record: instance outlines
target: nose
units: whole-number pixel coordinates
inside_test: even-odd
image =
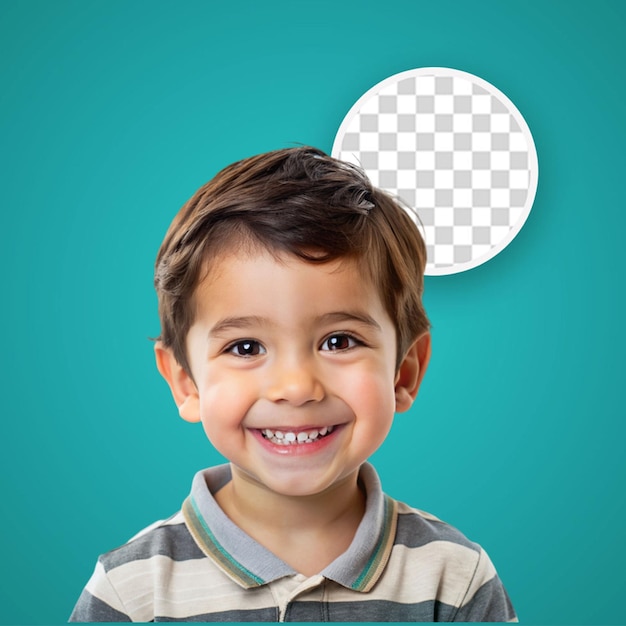
[[[286,362],[276,362],[269,373],[268,382],[266,388],[266,397],[273,402],[281,402],[288,403],[294,406],[301,406],[309,402],[319,402],[325,397],[324,387],[313,363],[293,360]]]

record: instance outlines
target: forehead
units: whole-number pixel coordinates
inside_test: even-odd
[[[353,258],[344,258],[322,263],[307,262],[291,254],[271,252],[257,247],[236,252],[227,252],[212,260],[194,294],[194,306],[197,320],[201,316],[227,314],[286,314],[304,316],[308,313],[326,312],[330,309],[356,308],[370,309],[378,315],[384,315],[384,308],[377,288],[363,269],[363,264]]]

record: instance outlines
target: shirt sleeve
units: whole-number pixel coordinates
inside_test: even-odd
[[[99,560],[93,574],[79,598],[70,617],[68,622],[132,622],[125,610],[123,604],[111,583],[102,564]]]
[[[486,552],[481,549],[478,561],[473,576],[466,592],[464,600],[454,616],[453,621],[466,622],[518,622],[517,617],[509,597]]]

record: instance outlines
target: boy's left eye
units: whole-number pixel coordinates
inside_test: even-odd
[[[321,347],[322,350],[331,351],[340,351],[350,349],[360,344],[353,336],[346,334],[337,334],[331,336],[324,340]]]

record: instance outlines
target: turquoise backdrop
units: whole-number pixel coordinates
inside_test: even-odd
[[[152,261],[171,218],[194,190],[230,161],[301,142],[329,150],[344,115],[360,95],[385,77],[418,66],[448,66],[476,74],[502,90],[519,108],[533,132],[541,168],[535,207],[517,239],[495,259],[464,274],[426,279],[426,305],[433,323],[434,357],[413,411],[398,417],[391,436],[374,458],[388,493],[449,521],[488,549],[525,624],[624,624],[626,476],[624,388],[625,331],[624,265],[626,118],[625,112],[626,2],[393,0],[234,1],[0,0],[1,291],[2,353],[0,616],[2,624],[64,623],[99,554],[120,544],[144,526],[177,510],[196,470],[219,461],[200,428],[181,421],[154,364],[150,337],[159,333],[152,282]]]

